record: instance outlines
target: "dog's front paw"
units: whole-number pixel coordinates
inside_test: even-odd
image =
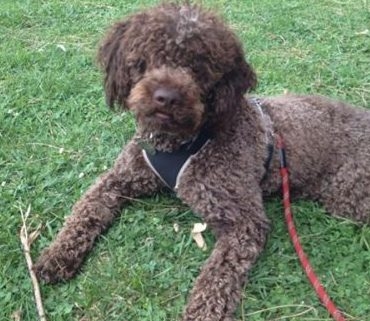
[[[43,281],[47,283],[55,283],[67,280],[73,277],[77,272],[81,262],[77,260],[70,255],[67,254],[69,252],[59,251],[54,248],[50,248],[45,250],[38,259],[36,263],[34,264],[33,269],[38,279]]]

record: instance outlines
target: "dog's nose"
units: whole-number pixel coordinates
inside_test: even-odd
[[[175,89],[163,88],[159,88],[157,89],[156,89],[153,95],[153,98],[156,103],[161,106],[173,106],[174,104],[179,103],[181,98],[180,93]]]

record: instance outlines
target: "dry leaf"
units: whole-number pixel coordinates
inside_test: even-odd
[[[31,232],[29,236],[29,244],[31,245],[40,234],[41,232],[42,224],[39,224],[35,231]]]
[[[195,241],[198,247],[202,249],[202,250],[206,250],[207,248],[206,244],[203,237],[201,233],[205,231],[207,227],[207,224],[197,223],[195,223],[191,233],[192,235],[192,237]]]
[[[207,224],[205,223],[195,223],[193,227],[192,233],[200,233],[205,231],[207,227]]]
[[[178,233],[179,231],[179,225],[176,223],[174,223],[173,226],[175,232]]]
[[[11,316],[11,318],[15,321],[21,321],[21,318],[22,314],[21,310],[17,310],[13,312]]]
[[[64,52],[66,52],[67,51],[65,46],[62,44],[57,44],[57,46],[56,47],[60,49]]]
[[[368,35],[369,33],[369,29],[366,29],[360,32],[356,32],[355,35]]]

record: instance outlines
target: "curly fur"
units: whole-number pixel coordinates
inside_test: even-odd
[[[246,62],[241,44],[232,31],[213,13],[191,5],[164,4],[133,15],[114,25],[103,41],[99,51],[99,60],[105,75],[105,90],[108,105],[133,111],[138,127],[136,135],[124,149],[112,168],[99,179],[74,206],[72,213],[54,241],[41,255],[34,267],[38,277],[48,282],[55,282],[71,278],[77,271],[98,235],[106,230],[130,199],[153,194],[162,190],[164,185],[148,167],[143,159],[140,142],[144,141],[159,150],[175,150],[186,140],[193,139],[204,125],[213,132],[213,139],[194,157],[182,176],[176,191],[178,196],[207,222],[217,239],[213,252],[203,267],[191,293],[182,321],[231,321],[249,270],[263,249],[269,228],[269,223],[264,211],[263,198],[280,190],[278,155],[275,151],[267,178],[263,179],[265,175],[264,163],[267,157],[266,124],[261,114],[243,95],[256,86],[256,76],[251,66]],[[347,217],[359,222],[370,222],[370,112],[319,96],[286,95],[261,99],[264,111],[271,119],[274,132],[283,135],[287,148],[292,190],[296,196],[317,200],[333,215]]]

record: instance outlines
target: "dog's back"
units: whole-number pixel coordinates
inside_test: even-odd
[[[313,96],[285,95],[262,100],[273,123],[274,131],[283,136],[287,149],[287,154],[292,183],[292,188],[296,195],[320,200],[331,214],[341,216],[349,216],[357,220],[369,221],[370,207],[370,112],[364,109],[356,108],[345,103],[320,96]],[[276,160],[272,169],[273,173],[267,185],[278,187],[276,180],[278,173],[278,164]]]

